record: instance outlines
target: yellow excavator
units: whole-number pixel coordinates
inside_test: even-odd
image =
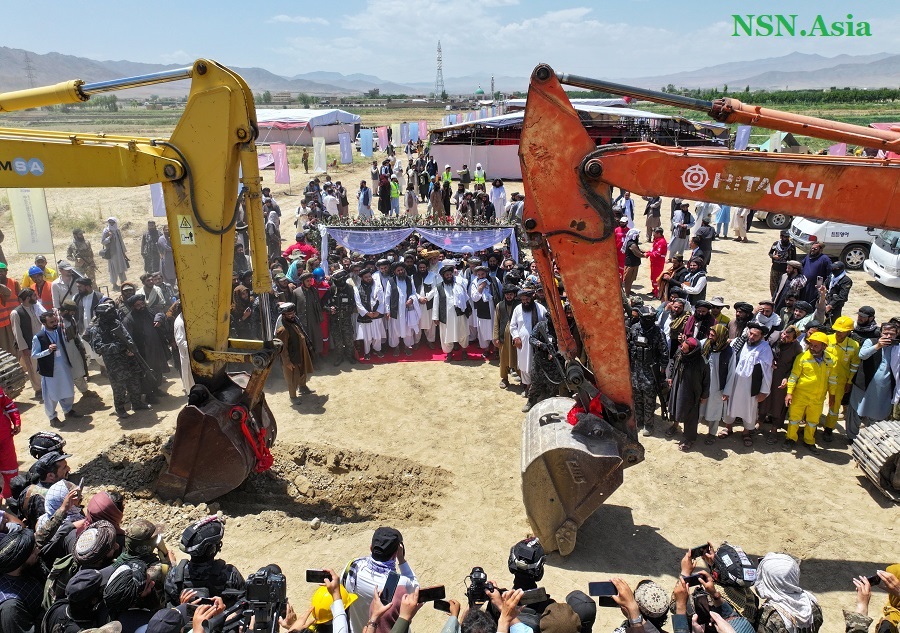
[[[157,492],[164,498],[196,503],[219,497],[240,485],[252,470],[265,470],[273,462],[269,451],[278,430],[265,400],[263,389],[278,348],[270,333],[269,301],[262,301],[263,340],[229,339],[235,224],[242,206],[249,229],[254,291],[261,294],[271,292],[264,234],[261,186],[255,142],[258,130],[252,92],[240,76],[212,60],[199,59],[191,67],[123,79],[93,83],[74,80],[50,86],[0,94],[0,113],[85,101],[98,94],[190,78],[192,84],[184,113],[169,139],[0,128],[0,188],[30,188],[134,187],[162,183],[190,354],[191,370],[198,386],[192,392],[188,404],[179,414],[168,466],[158,481]],[[227,363],[251,363],[252,372],[226,373]]]

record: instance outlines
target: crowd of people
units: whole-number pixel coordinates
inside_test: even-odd
[[[377,527],[372,536],[369,552],[339,568],[323,560],[307,581],[322,584],[310,592],[309,605],[295,609],[287,598],[287,579],[278,565],[272,564],[246,575],[221,557],[225,523],[221,516],[209,516],[185,527],[178,546],[187,556],[180,559],[168,547],[153,517],[141,516],[124,523],[125,499],[115,490],[100,490],[86,499],[82,487],[71,482],[64,439],[53,431],[33,435],[28,443],[35,463],[12,482],[11,502],[0,518],[0,629],[5,633],[162,633],[283,630],[310,633],[408,633],[411,621],[425,602],[442,599],[434,605],[449,614],[443,633],[592,633],[600,606],[620,609],[623,620],[616,630],[642,633],[708,631],[723,633],[818,633],[825,620],[818,599],[801,585],[799,562],[787,554],[772,552],[755,562],[739,547],[727,542],[715,547],[711,542],[685,552],[672,590],[646,578],[633,586],[618,576],[585,591],[577,588],[558,601],[542,586],[547,556],[538,538],[527,538],[513,545],[506,560],[510,575],[490,577],[477,566],[466,579],[465,595],[452,595],[455,582],[423,588],[410,563],[402,533],[393,527]],[[874,621],[868,610],[875,584],[888,594],[875,630],[881,633],[896,633],[900,617],[899,563],[847,581],[847,589],[856,588],[856,608],[843,611],[847,633],[866,633]]]

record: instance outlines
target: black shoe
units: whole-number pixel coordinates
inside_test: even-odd
[[[302,385],[304,386],[299,387],[299,392],[302,394],[310,394],[313,392],[306,385]]]
[[[122,419],[130,417],[130,414],[124,409],[117,409],[116,408],[115,413],[118,418]]]
[[[393,350],[392,355],[394,358],[399,357],[400,353],[399,347],[398,347]]]
[[[782,450],[789,452],[793,450],[796,444],[796,440],[786,439],[782,445]]]
[[[363,360],[367,361],[371,361],[371,357],[370,354],[365,354],[363,358]]]
[[[383,352],[379,351],[374,351],[375,355],[380,359],[383,359],[385,355],[384,354]]]
[[[80,413],[73,408],[74,409],[70,409],[67,413],[66,411],[65,414],[66,419],[70,418],[78,418],[85,417]]]
[[[155,395],[149,394],[145,396],[145,400],[148,405],[157,404],[159,403],[159,400]]]
[[[404,352],[405,356],[409,357],[412,356],[412,350],[408,347],[404,349]]]
[[[454,359],[452,359],[453,352],[451,352],[447,354],[444,360],[444,362],[450,362]]]
[[[53,416],[55,417],[50,418],[49,423],[52,426],[62,426],[62,421],[57,416]]]
[[[805,444],[804,442],[804,445],[812,454],[817,455],[821,454],[822,450],[815,444]]]
[[[823,440],[829,443],[833,442],[834,429],[826,428],[823,433]]]
[[[132,409],[135,411],[143,410],[147,410],[151,409],[151,405],[146,403],[132,403]]]

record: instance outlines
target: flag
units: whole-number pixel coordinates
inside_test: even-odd
[[[409,133],[410,141],[415,143],[419,140],[418,127],[419,126],[415,123],[409,125]]]
[[[828,148],[828,155],[837,156],[846,156],[847,150],[847,143],[839,143],[833,145]]]
[[[392,143],[395,147],[401,143],[401,127],[400,123],[395,123],[391,125],[391,135]]]
[[[735,134],[734,149],[741,151],[746,149],[749,144],[750,134],[752,127],[745,125],[739,125]]]
[[[270,146],[274,160],[275,177],[273,181],[277,184],[290,184],[290,174],[286,150],[286,145],[283,143],[272,143]]]
[[[371,157],[373,154],[373,133],[371,129],[362,129],[360,132],[360,152],[365,157]]]
[[[418,123],[418,134],[420,139],[427,140],[428,135],[427,126],[427,122],[424,120],[420,120]]]
[[[325,139],[322,137],[313,137],[313,148],[314,152],[313,171],[317,173],[323,173],[327,171],[327,160]]]
[[[17,249],[18,253],[39,254],[53,253],[54,247],[51,232],[49,216],[44,189],[7,189],[17,243]]]
[[[406,122],[401,123],[400,134],[401,141],[404,145],[409,142],[410,138],[409,124]]]
[[[348,164],[352,163],[351,139],[349,133],[339,133],[338,137],[340,152],[340,162],[343,164]]]
[[[388,142],[387,128],[385,126],[381,126],[376,128],[378,138],[379,148],[383,151],[387,148]]]
[[[161,183],[154,183],[150,185],[151,201],[152,215],[155,217],[166,217],[166,210],[163,191]]]

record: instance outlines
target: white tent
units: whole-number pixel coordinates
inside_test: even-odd
[[[355,137],[361,120],[360,116],[338,109],[257,109],[257,118],[260,130],[259,143],[284,143],[290,145],[303,145],[312,146],[312,137],[324,137],[327,143],[338,143],[338,133],[346,132]]]

